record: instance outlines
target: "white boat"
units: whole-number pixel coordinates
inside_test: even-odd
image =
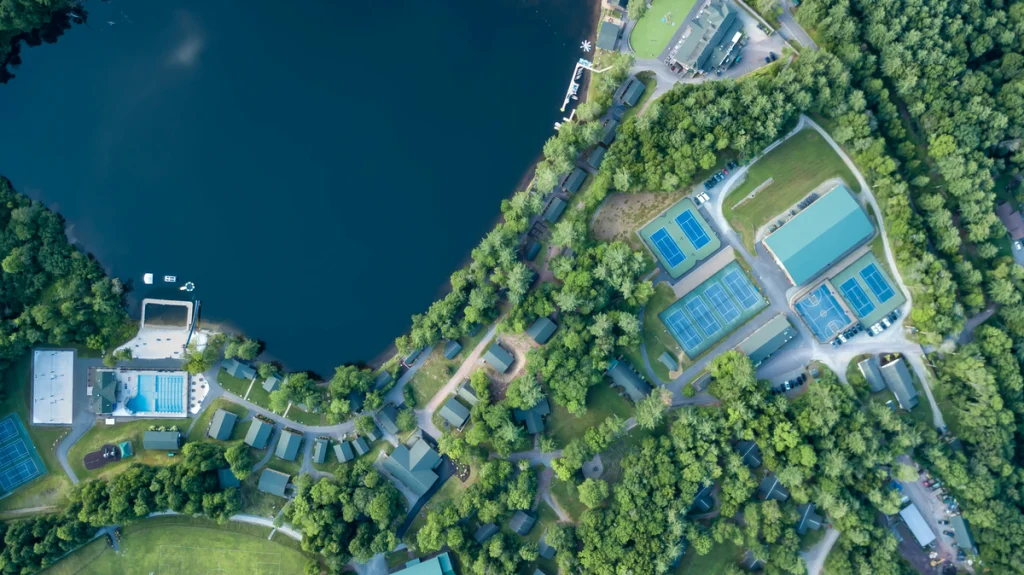
[[[164,282],[169,283],[176,283],[176,276],[169,275],[165,275],[164,278]]]
[[[146,273],[143,278],[144,284],[149,285],[153,283],[153,274],[151,273]]]

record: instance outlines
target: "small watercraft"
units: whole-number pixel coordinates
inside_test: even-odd
[[[169,283],[176,283],[176,276],[170,275],[165,275],[164,278],[164,282]]]
[[[151,273],[145,273],[143,278],[144,284],[149,285],[153,284],[153,274]]]

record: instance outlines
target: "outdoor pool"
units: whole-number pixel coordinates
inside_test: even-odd
[[[138,388],[137,394],[128,400],[126,406],[132,413],[183,413],[185,409],[185,377],[181,375],[140,374],[137,376]]]

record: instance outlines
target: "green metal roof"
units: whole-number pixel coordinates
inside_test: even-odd
[[[552,200],[547,209],[544,211],[544,219],[550,223],[555,223],[560,218],[566,207],[566,202],[560,198],[556,197],[552,199]]]
[[[400,431],[397,425],[397,410],[393,404],[387,404],[377,412],[377,419],[386,432],[392,435],[397,435]]]
[[[369,446],[364,438],[360,437],[356,437],[351,443],[352,447],[359,456],[364,455],[369,452]]]
[[[456,355],[461,351],[463,347],[458,341],[453,339],[448,342],[444,350],[444,354],[446,358],[450,360],[455,358]]]
[[[509,352],[502,348],[499,343],[494,343],[484,355],[484,361],[500,373],[506,372],[514,361],[514,356]]]
[[[614,51],[618,36],[621,28],[617,25],[609,22],[602,22],[599,31],[595,47],[610,51]]]
[[[339,462],[346,462],[352,460],[354,457],[353,451],[350,443],[346,441],[342,441],[337,444],[334,447],[335,454]]]
[[[587,163],[595,169],[599,168],[603,160],[603,158],[606,152],[606,149],[600,146],[599,145],[588,154]]]
[[[974,541],[967,521],[960,515],[955,515],[950,517],[950,523],[953,528],[956,541],[959,547],[966,552],[973,553],[977,553]]]
[[[272,433],[273,427],[272,425],[258,418],[254,418],[245,438],[245,443],[257,449],[264,449]]]
[[[475,391],[470,384],[468,379],[463,381],[458,388],[457,395],[471,406],[475,406],[479,401]]]
[[[442,407],[437,414],[455,428],[462,428],[470,416],[470,411],[455,397],[451,397]]]
[[[317,438],[314,443],[313,456],[314,462],[318,464],[322,464],[325,462],[328,449],[328,443],[325,439]]]
[[[218,409],[215,413],[212,422],[208,431],[208,435],[213,438],[218,440],[225,441],[229,440],[237,419],[236,415],[223,409]]]
[[[583,169],[576,167],[566,179],[563,186],[565,190],[571,193],[576,193],[579,189],[587,177],[587,173]]]
[[[885,390],[885,383],[879,370],[875,359],[873,356],[865,359],[858,363],[858,367],[868,384],[871,392],[879,392]]]
[[[554,322],[547,317],[540,317],[527,330],[527,334],[538,344],[542,345],[548,342],[558,327]]]
[[[602,138],[601,142],[606,146],[610,146],[614,140],[616,135],[616,131],[618,127],[618,122],[613,119],[609,119],[605,125],[604,125]]]
[[[636,105],[646,88],[645,84],[635,77],[627,87],[622,96],[622,101],[631,107]]]
[[[536,522],[536,517],[526,512],[519,510],[514,514],[509,524],[510,529],[514,532],[522,536],[527,535],[533,527]]]
[[[222,361],[221,366],[228,374],[236,378],[250,380],[256,376],[256,372],[252,367],[233,358],[229,358]]]
[[[275,455],[280,458],[291,461],[296,459],[302,439],[302,436],[286,429],[282,431],[275,451]]]
[[[873,235],[874,228],[863,210],[845,186],[840,185],[807,207],[776,231],[765,238],[763,242],[785,269],[796,286],[805,284]]]
[[[633,402],[639,402],[648,396],[651,392],[651,388],[624,360],[614,360],[609,368],[607,374],[612,380],[614,385],[621,387]]]
[[[760,328],[739,344],[738,349],[750,358],[751,362],[756,366],[762,362],[795,337],[797,333],[784,314],[779,314]]]
[[[230,468],[220,468],[218,471],[218,482],[221,489],[233,488],[237,488],[240,486],[240,482],[231,470]]]
[[[281,377],[277,374],[273,374],[265,380],[262,385],[263,387],[268,393],[276,390],[279,386],[281,382]]]
[[[541,245],[536,242],[531,242],[526,252],[526,259],[530,261],[534,260],[541,249]]]
[[[98,376],[92,388],[92,394],[90,397],[90,402],[95,413],[100,414],[108,414],[112,412],[113,404],[116,400],[117,379],[114,373],[109,371],[97,371]]]
[[[544,431],[544,423],[543,416],[550,414],[550,405],[547,397],[543,397],[537,404],[530,408],[525,410],[516,408],[513,412],[514,419],[518,422],[524,423],[529,434],[536,434]]]
[[[678,370],[678,362],[669,352],[665,351],[659,356],[658,361],[662,363],[670,372]]]
[[[285,492],[290,476],[287,474],[270,469],[265,469],[261,474],[258,485],[258,490],[283,497],[285,496]]]
[[[143,438],[143,445],[144,449],[151,450],[176,451],[179,449],[180,433],[175,431],[145,431]]]
[[[424,439],[419,438],[410,446],[400,445],[382,462],[385,470],[404,485],[418,497],[423,496],[437,480],[438,476],[433,470],[440,461],[440,455],[429,446]]]

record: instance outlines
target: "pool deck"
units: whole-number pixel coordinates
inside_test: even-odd
[[[131,370],[113,370],[118,378],[117,401],[117,408],[112,412],[112,417],[161,418],[180,418],[188,416],[189,398],[189,376],[187,372],[181,371]],[[127,402],[139,394],[139,376],[183,376],[182,406],[180,410],[172,412],[130,412],[126,407]]]

